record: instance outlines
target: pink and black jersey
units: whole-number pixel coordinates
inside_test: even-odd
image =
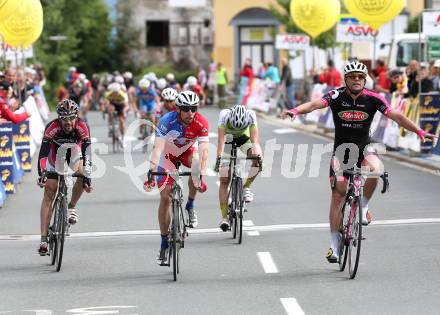
[[[58,149],[64,144],[72,145],[81,150],[81,154],[83,158],[83,165],[90,168],[91,164],[91,159],[89,150],[87,150],[90,144],[90,134],[88,125],[82,120],[78,118],[75,127],[71,133],[66,133],[63,129],[59,120],[57,119],[53,120],[47,124],[44,134],[39,154],[38,173],[41,177],[43,170],[47,170],[47,162],[51,165],[55,165],[57,153]]]
[[[371,142],[370,135],[370,129],[375,113],[379,110],[383,115],[387,115],[392,110],[385,98],[378,94],[366,89],[354,101],[345,87],[341,87],[330,92],[323,96],[322,101],[326,106],[329,106],[332,111],[335,128],[335,148],[344,143],[356,143],[360,148]]]

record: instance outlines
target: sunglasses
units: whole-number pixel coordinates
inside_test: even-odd
[[[197,107],[189,106],[181,106],[180,109],[181,111],[186,112],[192,111],[190,112],[194,113],[197,112]]]
[[[362,74],[349,74],[351,75],[347,75],[347,79],[348,78],[351,80],[358,80],[356,79],[361,80],[366,79],[366,76]]]
[[[76,119],[78,117],[76,116],[67,116],[63,117],[59,117],[61,120],[66,121],[72,121]]]

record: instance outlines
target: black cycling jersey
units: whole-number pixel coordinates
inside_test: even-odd
[[[332,111],[335,128],[335,141],[334,146],[335,148],[344,143],[353,143],[361,147],[371,142],[370,135],[370,129],[375,113],[379,110],[383,115],[387,115],[392,110],[384,97],[365,88],[358,97],[354,101],[346,87],[342,87],[329,92],[323,96],[322,101],[326,106],[329,106]]]

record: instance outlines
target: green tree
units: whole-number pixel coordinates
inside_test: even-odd
[[[44,67],[47,76],[49,101],[53,100],[56,89],[64,82],[67,71],[70,66],[76,66],[80,71],[90,75],[94,72],[101,71],[109,67],[109,55],[111,24],[108,14],[108,8],[103,0],[77,0],[73,1],[65,0],[41,0],[44,14],[44,29],[40,39],[35,43],[36,58]],[[49,38],[55,35],[62,35],[66,36],[66,40],[60,41],[54,41]]]
[[[419,31],[419,19],[421,16],[421,14],[418,15],[413,17],[412,16],[409,20],[408,26],[406,30],[407,33],[418,33]]]
[[[270,10],[275,17],[285,26],[287,33],[306,33],[299,28],[291,18],[290,9],[290,4],[291,0],[276,0],[278,6],[272,5],[270,6]],[[321,34],[315,38],[311,40],[311,44],[318,47],[322,49],[333,47],[335,44],[335,33],[336,27],[334,26],[329,30]]]

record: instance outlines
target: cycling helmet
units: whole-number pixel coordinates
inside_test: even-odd
[[[121,76],[119,75],[115,77],[115,82],[120,84],[124,84],[124,78]]]
[[[175,77],[173,73],[169,73],[167,74],[166,75],[166,80],[170,82],[175,80]]]
[[[141,79],[139,82],[139,87],[142,89],[148,89],[150,85],[150,81],[146,79]]]
[[[366,75],[368,74],[368,70],[365,64],[361,63],[356,60],[345,65],[344,70],[344,76],[350,73],[354,72],[358,72],[363,73]]]
[[[171,88],[165,88],[162,92],[162,94],[161,94],[164,100],[173,101],[175,101],[178,94],[178,93],[175,89]]]
[[[230,109],[229,118],[228,117],[229,122],[233,128],[241,130],[246,128],[249,124],[249,115],[247,110],[245,106],[243,105],[237,104]]]
[[[162,90],[167,86],[167,82],[164,78],[160,78],[159,80],[158,78],[157,84],[157,88],[161,90]]]
[[[151,82],[155,82],[157,81],[157,77],[155,73],[154,72],[150,72],[143,77],[146,79],[147,79]]]
[[[197,94],[191,91],[183,91],[177,96],[176,101],[176,105],[179,106],[193,106],[195,107],[199,105],[199,98]]]
[[[193,76],[189,76],[187,79],[187,84],[190,86],[195,86],[197,83],[197,79]]]
[[[76,115],[78,114],[79,107],[77,103],[70,99],[64,99],[57,104],[57,112],[59,117],[64,117]]]
[[[69,72],[76,72],[76,67],[72,67],[74,66],[70,67],[69,68]]]
[[[112,83],[108,86],[108,90],[113,93],[119,92],[121,89],[121,84],[120,84],[116,82]]]
[[[123,77],[129,80],[133,78],[133,74],[132,73],[127,71],[127,73],[126,71],[123,75]]]
[[[78,77],[79,80],[81,81],[85,81],[86,79],[86,75],[84,73],[80,73]]]

